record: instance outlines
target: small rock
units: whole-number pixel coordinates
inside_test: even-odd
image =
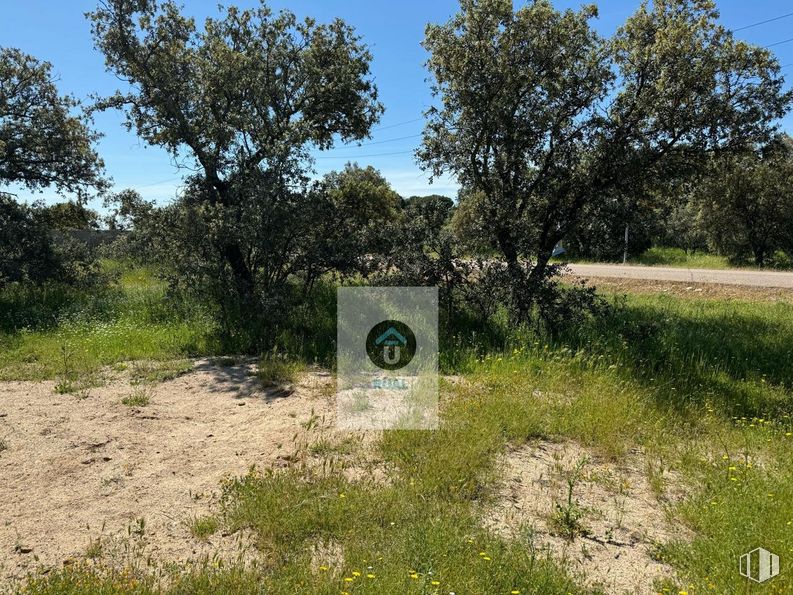
[[[244,402],[240,402],[236,404],[238,405],[236,406],[243,406],[247,404]]]

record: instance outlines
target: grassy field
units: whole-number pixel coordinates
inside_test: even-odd
[[[484,345],[459,333],[444,338],[444,371],[463,374],[467,382],[442,385],[442,428],[436,432],[390,431],[374,447],[388,474],[387,482],[351,481],[328,469],[254,472],[223,484],[223,505],[212,519],[202,519],[200,533],[249,529],[269,562],[259,567],[213,565],[156,577],[142,565],[121,570],[79,565],[29,581],[24,590],[35,593],[146,593],[164,589],[179,593],[267,592],[272,593],[584,593],[579,577],[571,576],[563,564],[534,547],[528,528],[517,541],[500,538],[482,528],[480,512],[492,504],[501,470],[497,458],[507,450],[536,440],[573,441],[615,462],[630,452],[642,452],[649,475],[660,477],[671,469],[686,497],[671,512],[693,537],[658,544],[657,556],[675,567],[678,577],[658,586],[658,592],[702,593],[793,592],[793,574],[785,572],[785,560],[793,554],[793,303],[714,299],[684,299],[660,295],[609,296],[615,307],[610,315],[553,340],[503,328]],[[114,290],[89,300],[65,293],[46,297],[47,314],[56,313],[49,324],[11,331],[22,316],[37,316],[19,295],[4,296],[1,378],[55,378],[63,372],[64,343],[84,369],[133,358],[169,359],[213,351],[212,326],[194,312],[189,318],[168,304],[164,291],[147,272],[126,271]],[[765,587],[755,589],[737,575],[737,556],[760,545],[781,557],[783,573]],[[312,567],[311,544],[332,543],[345,552],[341,563],[331,557],[318,568]]]
[[[683,250],[678,248],[670,248],[652,247],[642,254],[629,260],[632,264],[638,264],[650,266],[663,266],[693,268],[716,269],[726,269],[731,267],[726,257],[700,251],[687,253]]]
[[[59,375],[71,376],[94,371],[101,366],[134,359],[171,359],[186,355],[200,355],[212,350],[212,322],[194,308],[186,309],[168,298],[164,284],[156,279],[151,269],[122,267],[109,261],[104,268],[118,275],[118,281],[109,286],[90,291],[59,286],[36,288],[12,287],[0,294],[0,380],[53,378]]]
[[[699,251],[687,252],[679,248],[653,247],[638,256],[634,255],[629,256],[628,263],[636,265],[710,269],[722,269],[737,268],[756,269],[760,268],[747,263],[739,267],[729,262],[726,257],[707,252]],[[781,252],[773,258],[766,268],[773,269],[787,270],[791,269],[791,264],[788,258]],[[565,255],[554,260],[554,262],[591,263],[596,263],[596,261],[571,257]]]

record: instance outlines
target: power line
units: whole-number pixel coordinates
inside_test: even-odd
[[[156,182],[141,185],[134,185],[134,188],[146,188],[155,186],[168,183],[178,181],[180,181],[184,178],[173,178]]]
[[[790,38],[777,42],[764,46],[764,48],[769,48],[775,46],[776,46],[787,43],[793,41],[793,38]]]
[[[398,137],[376,141],[364,143],[357,145],[348,144],[343,146],[345,148],[351,148],[355,146],[363,147],[364,146],[374,145],[397,141],[419,137],[421,136],[420,132],[419,134],[415,134],[406,136]]]
[[[422,117],[409,120],[384,126],[380,126],[372,129],[372,131],[383,130],[397,127],[416,122],[421,121],[425,118]]]
[[[328,155],[314,157],[317,159],[359,159],[372,157],[389,156],[396,155],[413,153],[413,150],[406,150],[408,151],[389,152],[385,153],[371,154],[356,155],[340,156],[334,156]]]
[[[780,20],[788,17],[793,16],[793,12],[789,13],[747,25],[733,29],[731,30],[734,32],[740,31],[751,28],[761,25]]]

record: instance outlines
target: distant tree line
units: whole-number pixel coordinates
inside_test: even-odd
[[[793,263],[793,139],[784,133],[763,144],[754,145],[730,154],[710,157],[699,174],[680,183],[672,183],[662,190],[626,200],[612,202],[606,216],[582,222],[563,242],[571,255],[599,260],[613,261],[621,259],[625,248],[624,231],[628,228],[628,254],[638,256],[652,246],[675,247],[688,252],[707,251],[726,256],[732,264],[752,264],[762,267],[776,264],[780,257]]]
[[[446,319],[462,315],[491,316],[501,307],[515,323],[536,323],[552,330],[598,308],[592,289],[562,286],[550,256],[560,241],[574,254],[612,259],[623,253],[626,225],[632,254],[654,243],[720,251],[737,262],[750,258],[764,266],[778,250],[791,251],[791,141],[779,134],[776,124],[790,107],[793,95],[784,91],[779,63],[769,50],[741,42],[717,22],[718,14],[711,0],[659,0],[644,4],[609,38],[592,28],[596,7],[559,11],[548,0],[529,1],[516,9],[509,0],[461,0],[459,12],[446,23],[428,25],[424,41],[436,104],[428,110],[417,162],[433,175],[451,174],[462,186],[456,201],[440,196],[401,198],[375,169],[354,164],[315,180],[310,151],[368,137],[383,111],[370,70],[370,49],[349,25],[339,19],[323,24],[283,11],[274,14],[264,3],[252,9],[225,8],[199,26],[172,1],[106,0],[89,16],[95,46],[104,56],[107,70],[126,83],[123,89],[83,110],[74,98],[57,94],[49,65],[12,48],[0,52],[0,181],[36,190],[49,186],[74,200],[51,208],[21,204],[7,193],[0,200],[0,283],[68,280],[67,264],[80,261],[52,244],[52,229],[103,227],[125,232],[114,248],[127,257],[155,263],[174,292],[195,294],[213,310],[225,334],[255,350],[284,313],[310,295],[317,283],[327,278],[366,280],[371,283],[439,286]],[[110,193],[88,113],[121,109],[129,129],[191,166],[178,199],[165,207],[148,202],[132,190]],[[107,216],[102,218],[84,206],[91,192],[104,198]]]

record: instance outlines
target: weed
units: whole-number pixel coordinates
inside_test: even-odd
[[[366,391],[354,391],[352,396],[352,400],[349,406],[352,413],[358,413],[366,411],[370,409],[371,405]]]
[[[349,437],[339,440],[332,440],[324,437],[309,445],[309,453],[315,456],[346,455],[353,453],[357,443],[353,437]]]
[[[100,537],[96,539],[90,541],[85,553],[86,558],[95,560],[102,557],[104,547]]]
[[[152,391],[150,387],[146,385],[139,385],[134,387],[131,394],[121,399],[121,403],[127,406],[134,407],[143,407],[150,404]]]
[[[314,407],[312,409],[308,419],[306,421],[301,423],[301,425],[305,430],[309,431],[316,427],[325,420],[324,418],[315,413]]]
[[[159,383],[174,379],[179,376],[192,370],[194,364],[189,360],[182,359],[180,360],[152,361],[136,362],[132,364],[130,375],[132,384],[149,383]]]
[[[584,535],[588,532],[581,523],[581,520],[584,516],[584,511],[574,497],[574,491],[582,476],[583,469],[588,462],[588,458],[584,457],[577,462],[573,469],[564,473],[567,490],[566,499],[563,503],[556,502],[555,506],[556,510],[552,518],[552,522],[567,539],[572,540],[579,535]]]
[[[143,537],[145,534],[145,518],[141,517],[137,519],[133,525],[128,525],[127,530],[128,536]]]
[[[192,535],[201,540],[205,540],[219,529],[219,521],[213,516],[202,516],[200,517],[194,517],[189,523],[189,529]]]
[[[294,383],[297,379],[299,375],[305,368],[305,364],[299,361],[283,356],[276,354],[268,354],[259,360],[257,376],[263,386],[274,386],[289,383]]]

